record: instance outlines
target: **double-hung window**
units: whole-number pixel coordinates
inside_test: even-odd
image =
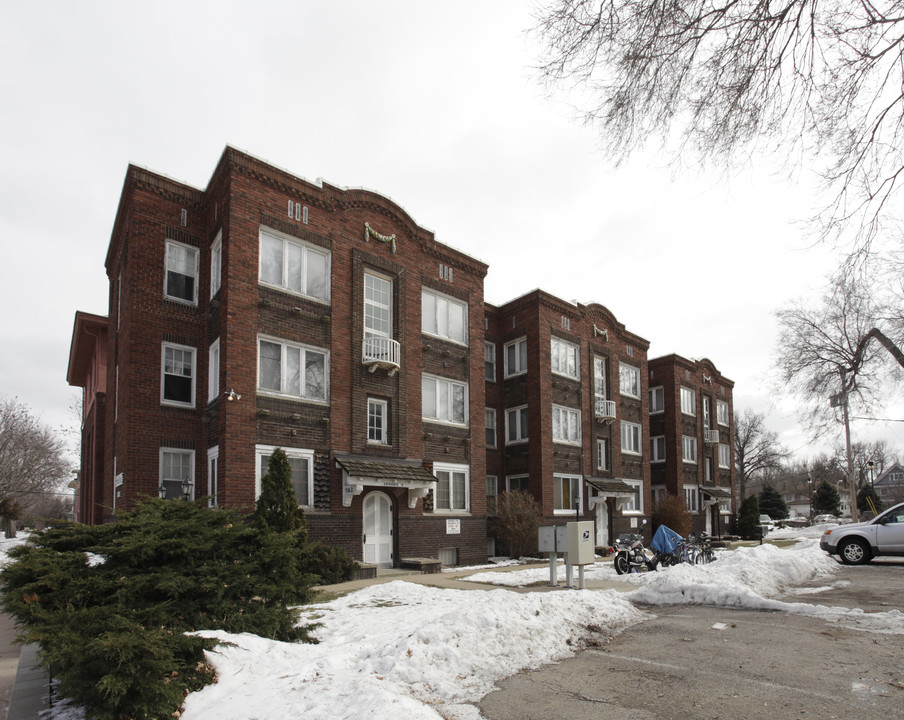
[[[620,394],[629,397],[640,398],[641,388],[641,380],[639,368],[624,363],[620,363],[619,370],[619,376]]]
[[[437,480],[434,501],[434,512],[442,512],[468,511],[469,507],[469,468],[465,465],[450,465],[434,463],[433,473]]]
[[[697,485],[692,486],[684,486],[685,503],[686,507],[689,512],[697,512],[699,508],[698,499],[699,495]]]
[[[553,373],[563,375],[575,379],[579,378],[578,348],[572,344],[556,337],[551,337],[551,368]]]
[[[729,406],[727,402],[718,400],[716,402],[717,424],[724,426],[729,426]]]
[[[467,304],[424,288],[422,292],[422,332],[463,344],[467,342]]]
[[[651,463],[664,462],[666,458],[665,453],[665,436],[655,436],[650,439],[651,451],[650,459]]]
[[[208,404],[214,401],[219,395],[220,350],[220,342],[218,337],[209,347],[208,360]]]
[[[530,481],[529,476],[525,475],[526,476],[511,476],[506,478],[507,491],[512,492],[530,492]]]
[[[291,479],[297,502],[299,506],[309,508],[313,506],[313,476],[314,450],[283,447],[291,469]],[[268,445],[257,445],[256,450],[257,461],[256,466],[256,487],[255,498],[260,496],[262,478],[267,474],[270,458],[276,447]]]
[[[525,442],[528,440],[528,410],[527,406],[523,406],[506,410],[506,444],[511,444]]]
[[[597,441],[597,463],[596,465],[598,470],[605,471],[609,470],[609,458],[608,439],[598,438]]]
[[[488,381],[495,382],[496,378],[496,347],[493,343],[485,342],[484,344],[485,366],[485,379]]]
[[[260,337],[259,343],[258,386],[259,391],[312,401],[326,402],[328,397],[328,355],[326,351],[276,339]]]
[[[642,493],[641,495],[642,485],[641,481],[625,479],[623,481],[632,488],[633,494],[630,500],[625,503],[621,503],[621,509],[623,514],[642,514],[643,510]]]
[[[571,475],[553,474],[553,494],[554,512],[558,514],[563,514],[572,512],[581,507],[581,496],[582,478],[578,475]]]
[[[423,419],[460,425],[467,425],[468,388],[465,383],[432,376],[424,375],[422,379],[422,389]]]
[[[214,507],[218,505],[219,479],[219,447],[215,446],[208,449],[207,453],[208,459],[207,463],[208,471],[208,507]]]
[[[504,347],[505,352],[504,359],[505,366],[504,371],[505,378],[527,372],[527,340],[524,338],[508,343]]]
[[[681,385],[680,390],[680,408],[682,413],[692,416],[696,416],[696,399],[694,390]]]
[[[664,388],[661,386],[649,389],[649,414],[660,413],[664,411]]]
[[[682,436],[682,441],[683,461],[687,463],[697,463],[697,437],[686,436]]]
[[[621,449],[623,453],[641,455],[642,453],[642,428],[640,424],[624,421],[622,421],[620,426],[621,430]]]
[[[722,469],[730,469],[730,446],[726,444],[718,444],[718,466]]]
[[[326,250],[309,245],[298,239],[278,234],[273,231],[260,229],[260,248],[259,279],[261,283],[324,302],[328,302],[330,298],[330,253]]]
[[[606,362],[605,358],[599,357],[594,357],[593,361],[594,369],[594,396],[597,406],[602,402],[608,400],[606,373]]]
[[[161,404],[185,407],[194,407],[195,403],[196,353],[196,348],[164,342],[162,346],[161,381]]]
[[[497,446],[496,435],[496,419],[497,417],[496,410],[492,408],[485,408],[485,443],[487,448],[494,448]]]
[[[190,500],[194,498],[194,460],[195,454],[193,450],[182,450],[164,447],[160,449],[160,480],[164,499],[170,499],[177,500],[183,497],[182,485],[185,480],[191,483]]]
[[[221,286],[222,272],[222,231],[219,231],[211,247],[211,269],[210,292],[210,298],[213,298],[218,292]]]
[[[199,252],[197,248],[167,239],[166,244],[166,270],[164,292],[166,298],[191,305],[198,305],[198,274]]]
[[[388,402],[382,399],[368,398],[368,442],[375,444],[388,444],[388,431],[387,427],[388,417]]]
[[[364,273],[364,323],[365,355],[369,358],[384,360],[393,360],[390,340],[392,336],[392,283],[389,279],[370,273]]]
[[[553,441],[556,442],[577,445],[581,445],[581,428],[580,411],[560,406],[554,405],[552,409],[553,435]]]

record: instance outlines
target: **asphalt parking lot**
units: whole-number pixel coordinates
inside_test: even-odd
[[[808,615],[695,606],[643,607],[654,617],[614,637],[600,637],[597,646],[579,652],[576,657],[532,672],[522,672],[500,683],[500,690],[485,697],[478,705],[486,720],[677,719],[774,720],[788,718],[840,718],[850,720],[904,717],[904,635],[869,632]],[[904,612],[904,558],[883,558],[861,567],[840,566],[835,576],[795,590],[781,599],[830,607],[858,608],[867,613]]]

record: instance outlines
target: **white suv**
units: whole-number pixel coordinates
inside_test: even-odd
[[[883,512],[873,519],[867,522],[844,525],[827,530],[820,540],[820,548],[832,554],[837,554],[845,564],[861,564],[869,562],[873,557],[885,555],[892,556],[904,556],[904,502]]]

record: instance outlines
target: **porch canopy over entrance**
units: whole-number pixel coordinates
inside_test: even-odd
[[[717,486],[700,486],[700,490],[706,498],[704,501],[704,506],[709,506],[718,503],[727,503],[732,497],[731,489]]]
[[[334,453],[337,466],[343,471],[343,507],[349,507],[354,496],[360,494],[365,486],[388,488],[404,488],[408,490],[408,506],[413,509],[418,499],[425,497],[437,481],[436,477],[424,467],[422,459],[383,459],[377,460],[373,458],[342,453]]]
[[[626,504],[635,497],[636,491],[634,487],[620,480],[603,478],[589,477],[585,477],[585,482],[592,488],[598,491],[599,495],[588,497],[588,503],[591,508],[598,503],[605,502],[606,498],[610,497],[614,497],[619,505]]]

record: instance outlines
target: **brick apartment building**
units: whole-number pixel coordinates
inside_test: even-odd
[[[723,376],[709,359],[690,360],[674,354],[650,360],[650,458],[652,493],[654,500],[664,493],[685,497],[685,506],[692,514],[694,529],[716,535],[726,533],[730,523],[734,481],[734,460],[732,391],[734,383]]]
[[[550,522],[595,518],[601,545],[649,515],[653,466],[645,439],[650,436],[647,341],[629,332],[602,305],[573,305],[538,290],[497,308],[483,302],[484,264],[437,241],[394,202],[378,194],[306,181],[232,148],[226,148],[205,191],[134,166],[128,168],[106,260],[110,289],[108,318],[76,312],[67,380],[85,389],[78,516],[85,523],[106,522],[144,496],[207,498],[210,505],[252,508],[270,454],[279,446],[289,454],[295,488],[312,537],[343,548],[362,561],[388,566],[410,557],[437,557],[449,565],[482,562],[495,543],[487,530],[487,500],[510,488],[530,490]]]

